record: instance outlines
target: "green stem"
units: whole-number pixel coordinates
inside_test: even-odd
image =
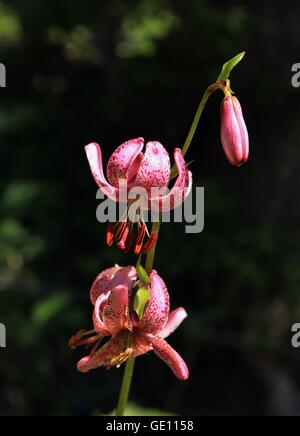
[[[129,394],[132,381],[135,363],[135,359],[129,359],[126,363],[120,394],[116,412],[116,416],[124,416],[124,414],[126,410]]]
[[[208,87],[204,94],[203,95],[196,113],[191,127],[182,150],[183,156],[185,156],[191,144],[197,129],[200,120],[206,104],[214,91],[214,85],[209,87]]]
[[[155,244],[153,247],[147,255],[146,259],[145,268],[146,271],[149,276],[152,271],[154,264],[155,257],[157,245],[157,240]],[[157,236],[158,236],[160,231],[161,223],[160,218],[159,221],[152,224],[152,226],[151,235],[153,232],[157,232]]]
[[[226,96],[228,89],[224,82],[217,82],[207,88],[202,98],[186,140],[182,150],[183,156],[185,156],[191,144],[195,134],[205,106],[210,96],[219,89],[223,91]],[[116,412],[116,416],[123,416],[125,412],[128,400],[134,369],[135,359],[129,359],[126,363],[124,373],[118,404]],[[153,268],[154,264],[157,245],[157,241],[156,243],[147,255],[146,259],[145,268],[146,272],[150,274]],[[157,232],[157,240],[158,238],[161,226],[161,219],[153,223],[151,233]],[[173,177],[176,170],[175,165],[172,170]]]
[[[227,82],[217,82],[208,87],[204,93],[201,100],[193,121],[192,125],[190,129],[182,150],[183,157],[185,157],[188,151],[194,137],[200,120],[206,105],[211,95],[218,90],[222,90],[225,96],[231,94],[230,89]],[[178,174],[177,171],[176,165],[174,164],[172,169],[171,176],[173,178]]]
[[[221,82],[217,82],[214,84],[209,86],[206,90],[203,95],[196,113],[191,127],[183,147],[182,153],[184,157],[187,153],[194,137],[200,120],[203,113],[205,107],[211,95],[218,90],[222,90],[226,96],[228,95],[229,89],[227,83]],[[156,243],[152,250],[148,253],[146,261],[146,270],[149,275],[153,268],[155,257],[157,242]],[[159,234],[161,223],[160,221],[152,224],[152,232],[155,231]],[[174,176],[177,170],[174,163],[171,174]]]
[[[124,416],[126,409],[127,404],[130,390],[133,377],[135,362],[135,358],[129,359],[126,363],[123,378],[118,404],[116,412],[116,416]],[[157,244],[156,243],[147,255],[145,268],[147,273],[150,274],[153,268]],[[159,234],[161,223],[160,219],[158,222],[152,224],[152,232],[155,231]]]

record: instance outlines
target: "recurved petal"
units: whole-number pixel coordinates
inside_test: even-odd
[[[162,278],[161,278],[154,269],[150,276],[150,289],[151,295],[149,300],[146,306],[145,312],[142,318],[137,325],[137,328],[142,330],[143,332],[154,335],[161,331],[166,324],[169,315],[170,305],[169,296],[166,285]]]
[[[104,322],[102,318],[103,314],[103,309],[105,306],[107,304],[110,292],[105,292],[107,293],[102,293],[98,298],[95,304],[93,315],[93,321],[94,329],[95,329],[97,333],[101,334],[103,336],[111,336],[112,332],[108,329]]]
[[[139,165],[143,157],[142,152],[144,145],[144,138],[139,138],[131,140],[124,143],[120,146],[117,149],[112,155],[108,163],[107,167],[107,171],[108,179],[113,186],[118,187],[122,181],[126,181],[130,183],[134,177],[135,178]]]
[[[93,284],[91,288],[90,295],[91,300],[93,305],[95,304],[100,294],[110,291],[114,288],[120,285],[126,285],[128,288],[130,290],[137,279],[136,271],[134,267],[130,266],[124,267],[115,266],[104,271],[98,275]]]
[[[168,365],[175,375],[178,378],[183,381],[187,380],[189,376],[189,371],[187,366],[185,362],[179,354],[163,339],[159,337],[154,337],[156,338],[151,338],[151,342],[153,347],[154,352]]]
[[[132,343],[133,351],[132,357],[137,357],[147,353],[153,350],[152,344],[147,336],[140,333],[139,330],[135,329],[133,333],[132,339]]]
[[[135,267],[131,266],[126,266],[128,267],[121,267],[116,273],[114,278],[112,282],[113,287],[118,287],[116,286],[122,285],[127,286],[129,295],[134,284],[137,280],[137,273]]]
[[[129,317],[128,296],[128,288],[124,285],[120,285],[112,290],[109,295],[107,303],[104,307],[103,312],[103,320],[106,328],[114,335],[118,333],[122,330],[132,330],[132,324]]]
[[[149,191],[152,187],[163,188],[168,186],[170,179],[170,175],[171,171],[169,154],[160,142],[155,141],[147,143],[144,157],[141,163],[135,180],[134,181],[135,186],[143,187]]]
[[[152,196],[150,200],[152,210],[158,210],[164,212],[172,210],[180,206],[186,199],[190,193],[192,186],[192,173],[188,169],[183,156],[181,149],[177,148],[174,152],[174,157],[178,171],[178,176],[175,183],[173,187],[168,194],[164,195],[156,195]]]
[[[102,153],[99,145],[95,142],[87,145],[85,148],[86,153],[89,163],[92,174],[97,184],[103,192],[107,197],[114,201],[118,201],[119,195],[119,189],[115,187],[110,185],[106,179],[103,170],[103,166]]]
[[[110,368],[121,364],[127,360],[132,354],[133,350],[131,346],[131,341],[128,332],[123,331],[111,339],[93,355],[87,356],[80,360],[77,366],[78,371],[85,373],[91,370],[104,366],[109,369]]]
[[[94,281],[91,288],[90,293],[90,298],[93,305],[95,305],[98,298],[102,293],[106,293],[112,289],[112,281],[118,271],[119,271],[121,267],[117,266],[107,269],[99,274]]]
[[[166,338],[175,331],[184,320],[187,316],[187,313],[184,308],[177,308],[170,313],[167,323],[163,329],[159,332],[159,336],[163,338]]]

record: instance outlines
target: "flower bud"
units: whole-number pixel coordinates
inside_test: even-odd
[[[243,116],[241,106],[237,98],[233,96],[228,96],[224,98],[221,108],[221,139],[224,151],[229,162],[233,165],[240,166],[248,160],[249,152],[249,138],[247,128]]]

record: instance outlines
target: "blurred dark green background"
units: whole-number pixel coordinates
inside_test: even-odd
[[[300,186],[300,91],[291,87],[291,65],[299,60],[299,2],[246,1],[202,0],[91,0],[84,2],[49,0],[1,0],[0,5],[0,61],[7,66],[7,89],[0,89],[0,321],[7,326],[7,349],[0,349],[0,415],[82,415],[111,412],[116,402],[122,371],[101,369],[87,375],[77,374],[75,367],[84,350],[74,352],[67,348],[68,338],[78,330],[90,327],[89,286],[98,272],[116,262],[122,264],[132,262],[117,251],[105,248],[103,241],[105,228],[96,221],[96,191],[83,150],[85,143],[96,140],[104,145],[105,159],[124,140],[140,136],[161,141],[169,150],[182,145],[203,90],[215,80],[224,61],[246,49],[247,57],[232,75],[232,86],[243,105],[251,138],[251,158],[245,167],[237,170],[228,164],[221,149],[219,135],[219,107],[222,94],[213,96],[206,110],[189,155],[196,184],[206,189],[206,229],[201,235],[185,235],[183,225],[164,225],[156,265],[168,284],[174,306],[185,305],[190,316],[169,342],[184,355],[192,371],[189,381],[183,384],[175,380],[168,368],[152,354],[139,358],[131,399],[141,407],[192,415],[298,415],[300,408],[300,352],[291,347],[291,325],[300,321],[299,217],[298,194]]]

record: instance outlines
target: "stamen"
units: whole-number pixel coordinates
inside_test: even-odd
[[[130,251],[134,242],[135,238],[135,229],[133,224],[131,224],[130,232],[128,237],[126,241],[126,246],[124,252],[126,254]]]
[[[157,241],[158,237],[158,232],[153,232],[150,237],[146,243],[143,248],[143,253],[146,254],[153,248]]]
[[[128,348],[123,352],[119,354],[119,355],[112,358],[109,361],[105,362],[105,365],[107,369],[109,369],[115,366],[118,368],[130,358],[133,353],[133,348]]]
[[[71,349],[75,349],[79,346],[84,345],[88,345],[92,344],[96,341],[98,341],[101,336],[97,334],[95,336],[96,331],[94,330],[89,331],[81,330],[72,337],[69,342],[69,346]],[[86,337],[92,334],[95,334],[89,338]]]
[[[150,234],[142,214],[138,214],[138,221],[129,219],[128,216],[129,208],[127,211],[127,221],[122,220],[117,223],[108,223],[106,234],[106,241],[108,246],[111,247],[115,243],[119,249],[127,253],[133,248],[134,254],[139,255],[142,251],[145,255],[152,249],[156,242],[158,236],[157,232]],[[144,245],[145,239],[148,238],[147,242]]]
[[[129,233],[129,229],[130,231],[128,224],[127,224],[123,232],[121,239],[117,244],[118,248],[122,249],[120,250],[125,250],[126,248],[126,243]]]
[[[96,352],[97,352],[100,345],[102,342],[103,338],[102,336],[98,342],[97,340],[97,342],[92,349],[90,353],[91,358]]]
[[[136,243],[135,244],[134,253],[135,255],[139,255],[141,252],[143,245],[145,237],[146,231],[146,225],[143,223],[141,223],[139,228],[137,231]]]
[[[123,236],[124,232],[125,231],[127,226],[127,222],[120,222],[117,224],[117,228],[114,237],[114,242],[116,243],[120,242]]]
[[[145,226],[145,230],[148,237],[149,239],[150,235],[150,234],[147,226],[144,220],[143,214],[142,216],[141,214],[140,219],[139,225],[143,225]]]
[[[108,223],[106,234],[106,242],[109,247],[111,247],[113,245],[114,237],[114,233],[115,223]]]
[[[85,346],[89,347],[89,346],[94,344],[96,342],[98,343],[100,337],[102,341],[102,337],[99,335],[97,335],[97,336],[84,339],[83,339],[76,344],[76,348],[80,346]]]

